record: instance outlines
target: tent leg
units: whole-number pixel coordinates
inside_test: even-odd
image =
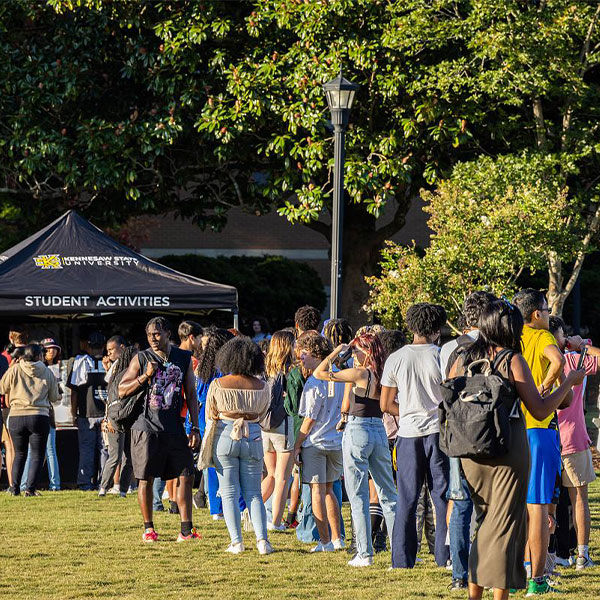
[[[235,329],[239,329],[239,315],[236,311],[236,313],[233,313],[233,326]]]

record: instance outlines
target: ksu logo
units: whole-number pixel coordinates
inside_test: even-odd
[[[61,264],[60,255],[56,254],[51,255],[39,255],[33,258],[35,265],[40,268],[44,270],[51,269],[61,269],[63,268]]]

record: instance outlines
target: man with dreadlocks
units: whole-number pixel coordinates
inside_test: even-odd
[[[428,483],[436,513],[436,531],[435,558],[438,566],[445,566],[449,558],[449,549],[445,542],[447,529],[446,520],[447,505],[446,494],[448,484],[449,468],[448,458],[439,449],[439,425],[437,409],[441,400],[440,341],[441,329],[446,321],[446,313],[443,307],[427,303],[417,303],[408,308],[405,320],[406,326],[414,335],[413,342],[390,355],[385,364],[381,380],[381,409],[399,418],[396,442],[396,454],[403,459],[398,462],[398,496],[392,540],[392,568],[414,568],[417,551],[416,514],[419,495],[425,479]],[[397,395],[398,403],[393,401]]]

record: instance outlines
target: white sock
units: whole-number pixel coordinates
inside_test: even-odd
[[[578,545],[578,555],[584,557],[589,558],[589,546],[587,545]]]

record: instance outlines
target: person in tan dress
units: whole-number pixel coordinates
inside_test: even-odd
[[[461,465],[472,496],[476,513],[477,526],[469,558],[469,600],[481,600],[485,586],[494,589],[494,600],[507,600],[510,588],[525,588],[526,575],[523,563],[526,539],[526,504],[529,467],[529,452],[524,419],[519,404],[519,399],[536,419],[542,419],[553,412],[571,392],[571,387],[582,382],[584,371],[572,371],[561,386],[548,396],[542,398],[533,380],[530,369],[520,352],[520,342],[524,319],[519,310],[507,301],[499,300],[491,303],[484,311],[481,318],[479,338],[461,353],[450,370],[449,377],[461,375],[470,363],[483,358],[493,361],[497,354],[505,349],[514,351],[497,365],[497,372],[509,381],[514,390],[514,407],[511,431],[511,447],[506,455],[491,459],[461,459]]]

